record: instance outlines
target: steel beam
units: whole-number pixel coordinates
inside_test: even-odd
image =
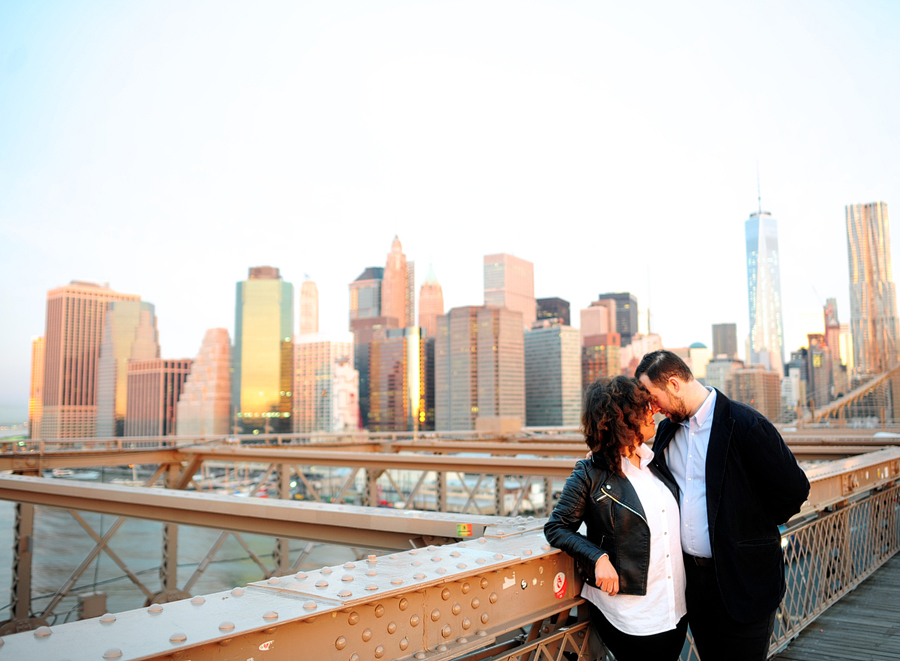
[[[406,549],[424,539],[454,540],[470,536],[480,536],[486,527],[497,523],[496,517],[362,507],[345,505],[237,497],[197,492],[183,492],[159,489],[27,477],[12,475],[0,475],[0,499],[24,503],[66,508],[218,529],[280,537],[380,549]]]

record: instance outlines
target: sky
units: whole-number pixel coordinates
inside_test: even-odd
[[[881,201],[900,204],[900,2],[699,2],[310,0],[306,2],[0,1],[0,423],[27,420],[31,339],[44,333],[46,292],[76,279],[102,283],[155,304],[163,358],[195,357],[206,329],[224,326],[233,336],[235,287],[252,266],[273,265],[298,290],[307,276],[319,286],[321,331],[347,332],[350,283],[368,266],[383,266],[395,234],[416,266],[417,290],[431,265],[442,286],[446,308],[483,303],[483,256],[503,251],[534,262],[536,297],[561,297],[572,303],[572,320],[604,291],[635,293],[644,319],[669,348],[710,341],[712,323],[737,323],[740,348],[749,329],[744,222],[760,204],[778,220],[786,356],[820,328],[824,299],[837,298],[840,321],[850,318],[845,204]]]

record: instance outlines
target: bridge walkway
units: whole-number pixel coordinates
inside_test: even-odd
[[[778,661],[879,661],[900,660],[900,554],[896,554],[871,576],[832,606],[813,622],[783,651],[772,658]]]

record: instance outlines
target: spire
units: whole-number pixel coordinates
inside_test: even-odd
[[[434,283],[439,283],[434,272],[432,264],[429,264],[429,268],[424,282],[429,284]]]
[[[757,159],[757,175],[758,197],[758,212],[760,216],[762,214],[761,199],[760,177],[759,172],[759,164]]]

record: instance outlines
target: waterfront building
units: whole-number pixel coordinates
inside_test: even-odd
[[[747,264],[750,332],[748,341],[749,349],[747,361],[753,365],[760,364],[776,372],[779,376],[783,375],[783,325],[780,280],[780,261],[778,243],[777,222],[769,212],[760,210],[751,214],[745,225]]]
[[[713,324],[712,327],[713,351],[712,349],[713,356],[725,356],[732,359],[737,359],[738,353],[737,326],[733,323],[725,323],[721,324]]]
[[[220,328],[206,330],[198,355],[193,361],[176,408],[176,435],[225,435],[232,432],[231,405],[231,343],[227,329]]]
[[[612,377],[621,373],[621,354],[620,337],[617,332],[593,335],[582,338],[581,357],[581,375],[582,388],[586,387],[595,380],[602,377]]]
[[[32,338],[31,381],[29,403],[29,437],[33,439],[40,438],[43,401],[44,355],[45,347],[44,336]]]
[[[351,320],[351,328],[353,332],[353,367],[358,371],[359,391],[359,396],[358,400],[361,425],[365,429],[369,429],[370,373],[370,346],[373,341],[386,339],[388,330],[398,328],[398,320],[393,317],[375,317]]]
[[[97,424],[96,433],[99,438],[123,436],[127,406],[128,361],[158,358],[160,354],[155,307],[150,303],[142,301],[113,301],[110,305],[106,315],[97,369]]]
[[[264,266],[250,268],[248,280],[236,283],[235,343],[233,352],[232,405],[235,411],[236,423],[242,433],[290,432],[291,422],[293,359],[293,286],[283,281],[277,268]]]
[[[706,378],[706,373],[707,365],[712,358],[712,352],[703,343],[695,342],[688,347],[688,358],[687,363],[690,367],[694,377],[701,380]]]
[[[360,430],[359,397],[359,373],[353,366],[352,360],[342,358],[337,360],[333,369],[332,394],[332,419],[331,428],[333,432],[352,432]]]
[[[381,289],[381,316],[394,317],[398,319],[400,327],[413,327],[415,323],[415,277],[414,262],[408,262],[402,248],[399,238],[395,235],[383,272],[383,277]]]
[[[523,317],[523,328],[530,328],[536,317],[536,300],[534,294],[534,267],[531,262],[505,253],[484,256],[484,306],[500,307],[519,312]]]
[[[599,335],[617,334],[617,303],[612,299],[603,299],[591,303],[590,307],[580,310],[580,337],[582,346],[585,346],[586,338]],[[621,335],[619,335],[621,347]]]
[[[368,430],[375,432],[406,431],[424,429],[429,416],[426,388],[427,382],[426,375],[434,367],[428,364],[425,344],[429,339],[421,337],[419,327],[389,329],[383,338],[373,340],[369,346],[369,395]]]
[[[734,371],[744,367],[744,362],[727,356],[713,357],[706,365],[706,373],[703,381],[704,385],[715,388],[723,392],[726,392],[726,385],[729,375]]]
[[[781,388],[781,377],[778,372],[768,369],[761,365],[751,365],[751,366],[735,370],[728,375],[726,383],[726,395],[731,399],[745,403],[757,410],[773,422],[780,422],[782,409]]]
[[[300,307],[299,328],[298,333],[302,335],[319,333],[319,311],[318,290],[315,282],[308,279],[301,284],[300,299]]]
[[[354,321],[381,317],[382,285],[384,274],[384,267],[368,267],[349,285],[350,293],[350,330],[354,331]]]
[[[581,403],[582,384],[579,330],[545,319],[536,321],[531,330],[524,334],[526,413],[526,426],[571,426],[579,424]]]
[[[446,315],[439,316],[435,352],[435,428],[439,430],[475,430],[478,417],[495,418],[518,418],[520,422],[525,418],[524,355],[524,335],[521,312],[504,308],[471,306],[452,308]]]
[[[852,204],[845,207],[849,260],[850,282],[851,330],[853,341],[853,367],[855,375],[874,375],[888,371],[897,365],[898,357],[898,322],[895,284],[892,275],[890,233],[887,205],[884,201],[865,204]]]
[[[646,354],[663,348],[661,337],[657,334],[651,333],[646,335],[642,334],[633,335],[630,345],[621,348],[620,355],[620,373],[626,376],[633,376],[642,358]]]
[[[128,398],[124,429],[125,436],[166,436],[175,434],[177,405],[183,390],[184,383],[191,369],[192,359],[179,359],[175,360],[155,358],[148,360],[129,360],[127,371]]]
[[[825,337],[825,343],[830,349],[832,364],[832,391],[835,398],[839,397],[849,392],[849,377],[847,367],[842,359],[841,340],[841,325],[838,318],[837,301],[833,298],[828,298],[824,307]]]
[[[358,429],[358,412],[354,415],[335,414],[336,409],[342,412],[341,405],[348,406],[351,402],[358,408],[358,392],[345,392],[341,389],[352,380],[358,390],[358,374],[349,378],[346,372],[347,365],[352,370],[353,343],[351,334],[347,333],[344,337],[332,337],[320,334],[298,335],[294,346],[294,379],[292,429],[293,433],[354,431]],[[343,403],[335,402],[343,396]],[[353,422],[347,423],[352,416]]]
[[[808,343],[807,358],[807,401],[817,408],[824,406],[832,400],[833,384],[833,376],[832,355],[824,334],[807,334]]]
[[[552,319],[559,319],[561,324],[565,326],[570,326],[570,303],[563,299],[555,297],[553,298],[544,298],[536,300],[536,316],[538,321]]]
[[[638,304],[636,296],[628,292],[615,292],[599,294],[597,304],[606,301],[615,301],[615,332],[619,333],[621,340],[621,346],[627,346],[631,344],[633,336],[638,333]]]
[[[96,433],[97,413],[97,366],[106,314],[110,303],[117,301],[140,301],[140,296],[116,292],[108,287],[86,282],[72,281],[71,284],[48,290],[45,335],[42,417],[40,437],[45,439],[94,437]]]
[[[444,314],[444,306],[442,288],[430,266],[428,273],[419,293],[419,327],[423,329],[425,337],[435,339],[437,332],[437,316]]]

